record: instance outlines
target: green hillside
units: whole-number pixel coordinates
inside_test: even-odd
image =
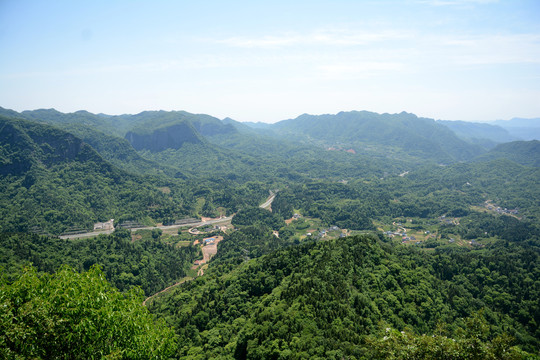
[[[2,231],[34,231],[58,234],[69,229],[91,229],[93,223],[114,218],[142,219],[147,218],[157,220],[167,217],[181,218],[189,214],[189,198],[180,187],[172,187],[175,192],[172,196],[164,193],[158,189],[159,183],[155,185],[144,179],[124,172],[107,162],[90,146],[75,136],[62,130],[47,125],[4,117],[0,117],[0,159],[2,165],[0,169],[0,208],[1,216],[0,225]]]
[[[540,141],[536,140],[532,140],[530,141],[516,141],[497,145],[497,146],[487,153],[476,159],[478,161],[483,161],[495,159],[507,159],[520,164],[528,166],[540,167]]]
[[[316,116],[304,114],[295,119],[280,121],[269,128],[280,135],[293,137],[299,139],[311,138],[327,146],[349,146],[358,153],[371,145],[371,150],[377,152],[387,152],[392,149],[392,153],[396,157],[411,156],[416,158],[427,159],[448,163],[456,161],[467,160],[481,153],[481,148],[472,145],[460,139],[449,129],[431,119],[419,118],[413,114],[403,112],[399,114],[380,114],[364,111],[353,111],[349,112],[341,112],[335,115],[322,115]]]
[[[393,358],[457,358],[519,358],[520,351],[512,346],[511,336],[525,349],[536,352],[538,348],[538,288],[518,285],[525,279],[534,280],[539,270],[538,253],[526,247],[514,245],[501,256],[499,246],[481,252],[441,253],[427,254],[411,248],[389,246],[372,237],[364,236],[310,243],[273,252],[258,259],[241,263],[232,270],[218,264],[203,277],[171,292],[154,302],[150,309],[165,319],[180,336],[179,358],[203,357],[208,358],[227,357],[239,359],[264,358],[386,358],[385,353],[403,354]],[[389,336],[396,336],[391,342],[385,343]]]
[[[355,112],[316,116],[308,115],[255,129],[235,121],[179,111],[149,111],[134,115],[96,115],[83,111],[67,114],[48,109],[19,113],[0,108],[0,258],[2,294],[9,292],[4,308],[20,312],[18,304],[30,304],[43,315],[37,323],[13,313],[1,314],[0,319],[22,319],[25,329],[36,334],[35,349],[46,348],[51,334],[64,335],[64,329],[51,326],[53,333],[40,332],[43,324],[67,317],[52,310],[64,308],[62,302],[50,307],[49,291],[78,302],[80,293],[56,291],[53,272],[68,283],[79,276],[106,278],[115,289],[122,291],[133,305],[124,317],[151,318],[131,289],[139,285],[147,296],[158,294],[145,303],[155,316],[164,320],[168,358],[300,359],[325,358],[334,359],[539,359],[540,235],[538,141],[504,143],[487,152],[460,138],[445,125],[410,114],[382,114]],[[132,231],[117,228],[113,234],[78,240],[61,240],[54,235],[92,230],[94,222],[112,219],[117,224],[132,221],[159,229]],[[0,323],[7,335],[0,335],[0,354],[34,354],[22,351],[23,342],[9,334],[27,334],[9,320]],[[198,229],[162,227],[183,218],[222,217],[223,229],[212,222]],[[30,281],[42,290],[35,304],[17,289]],[[79,327],[91,316],[75,305],[67,312],[81,315],[67,320]],[[104,284],[93,280],[86,291],[92,294]],[[260,208],[270,191],[275,196],[271,205]],[[31,262],[42,275],[21,270]],[[210,236],[218,245],[197,245]],[[93,328],[110,326],[100,317]],[[136,332],[141,344],[151,340]]]
[[[66,125],[63,129],[79,137],[84,141],[95,149],[104,159],[123,170],[134,174],[155,175],[167,175],[173,177],[184,177],[180,170],[176,168],[170,167],[156,163],[142,157],[127,140],[113,135],[109,135],[99,131],[91,127],[80,125]]]
[[[437,123],[443,124],[453,131],[457,136],[471,143],[480,145],[487,149],[490,149],[501,143],[509,142],[518,140],[518,138],[512,135],[505,129],[499,126],[483,123],[476,123],[461,121],[448,121],[438,120]]]
[[[136,150],[149,150],[153,152],[162,151],[168,149],[180,149],[184,143],[199,144],[203,142],[203,141],[191,124],[185,122],[181,122],[165,126],[160,127],[154,130],[140,128],[137,130],[128,132],[125,137]]]
[[[154,317],[141,305],[142,295],[140,289],[134,288],[126,292],[121,292],[105,280],[102,270],[98,267],[93,267],[87,272],[79,273],[64,265],[56,274],[40,273],[29,267],[12,282],[6,281],[5,277],[0,278],[1,309],[0,328],[0,358],[5,359],[117,359],[140,358],[143,353],[149,358],[166,359],[173,355],[177,346],[174,333],[162,323],[155,322]]]
[[[80,272],[87,271],[95,264],[99,264],[102,268],[108,281],[119,290],[126,291],[135,286],[141,287],[147,297],[174,283],[186,275],[194,260],[200,257],[200,253],[196,247],[176,247],[152,238],[133,242],[129,230],[118,230],[112,234],[91,238],[65,240],[25,233],[0,233],[0,264],[9,279],[15,278],[22,268],[31,264],[40,272],[55,273],[65,264]]]
[[[165,174],[175,177],[183,177],[182,173],[177,169],[161,165],[150,161],[141,157],[127,140],[123,139],[123,133],[120,138],[116,130],[116,121],[109,123],[111,117],[102,118],[103,116],[96,115],[83,111],[70,114],[65,114],[52,109],[46,110],[25,111],[21,113],[5,109],[0,108],[0,113],[10,117],[25,119],[41,123],[46,123],[62,129],[76,136],[91,146],[106,160],[116,166],[126,171],[137,174],[158,175]]]
[[[198,132],[204,136],[220,133],[227,133],[236,132],[233,127],[223,123],[217,118],[204,114],[194,114],[184,111],[145,111],[135,115],[122,115],[109,118],[111,122],[116,121],[116,119],[121,120],[124,124],[124,132],[126,133],[130,130],[138,131],[145,130],[150,131],[177,123],[185,122],[191,124]]]

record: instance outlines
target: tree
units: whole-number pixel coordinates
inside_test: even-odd
[[[155,228],[156,229],[152,229],[152,237],[155,241],[156,240],[162,235],[163,231],[161,229]]]
[[[134,288],[127,292],[121,293],[107,282],[100,267],[94,266],[87,272],[79,273],[64,265],[55,275],[40,274],[33,268],[26,268],[17,280],[9,284],[4,275],[0,281],[0,357],[6,359],[78,359],[101,358],[111,359],[168,358],[176,351],[175,334],[161,322],[155,322],[152,316],[142,304],[142,290]]]

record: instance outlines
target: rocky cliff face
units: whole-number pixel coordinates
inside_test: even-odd
[[[191,123],[196,130],[202,135],[205,136],[224,135],[233,134],[237,132],[233,125],[229,124],[224,124],[217,119],[212,122],[192,121]]]
[[[125,137],[136,150],[149,150],[155,152],[162,151],[168,149],[178,149],[185,143],[201,143],[203,142],[200,136],[194,128],[189,124],[184,122],[157,129],[149,133],[143,133],[139,131],[131,131],[127,133]]]

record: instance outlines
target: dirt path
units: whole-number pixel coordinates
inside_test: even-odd
[[[204,275],[204,270],[208,267],[208,263],[213,256],[217,254],[217,246],[220,241],[223,240],[223,236],[216,236],[213,243],[208,243],[202,247],[203,259],[197,262],[193,269],[199,269],[195,277],[186,277],[174,284],[150,296],[143,301],[143,306],[146,306],[147,301],[154,298],[158,295],[168,291],[173,288],[186,282],[195,279],[196,277]],[[196,225],[204,225],[226,221],[232,220],[232,216],[227,218],[213,219],[209,220],[198,223]],[[262,208],[269,208],[271,205],[275,197],[275,193],[270,191],[270,195],[268,199],[264,203],[259,206]],[[159,227],[164,228],[180,227],[178,226],[174,226],[170,227]]]
[[[158,292],[145,299],[143,302],[143,306],[146,306],[147,301],[155,297],[160,294],[165,292],[171,289],[172,288],[182,284],[187,281],[190,281],[194,279],[194,277],[185,277],[180,281]]]
[[[216,240],[216,242],[212,244],[209,244],[203,247],[202,250],[203,254],[203,258],[202,262],[200,262],[201,265],[206,263],[209,262],[212,257],[217,254],[217,245],[219,242],[219,240]]]
[[[187,281],[191,281],[197,277],[204,275],[204,271],[208,266],[207,264],[214,255],[217,254],[217,245],[223,238],[222,236],[214,237],[215,241],[202,247],[203,259],[198,261],[198,265],[193,268],[195,269],[199,268],[199,269],[195,277],[186,277],[174,284],[152,295],[144,300],[143,305],[144,306],[146,305],[147,301],[153,298],[162,293],[166,292],[175,287],[182,284]]]

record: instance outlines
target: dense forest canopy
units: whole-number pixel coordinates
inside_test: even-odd
[[[135,358],[142,353],[154,358],[332,358],[366,359],[379,358],[524,359],[540,357],[540,177],[538,141],[521,141],[500,127],[435,121],[410,114],[381,114],[354,111],[322,116],[305,115],[271,125],[249,124],[179,111],[149,111],[134,115],[111,116],[83,111],[67,114],[52,110],[16,112],[0,108],[0,215],[1,321],[0,353],[7,358]],[[112,219],[110,231],[92,234],[95,225]],[[122,342],[111,343],[120,334],[128,334]],[[57,341],[71,333],[64,345]],[[77,345],[86,349],[74,356]],[[153,299],[143,307],[143,296]],[[87,237],[67,239],[66,234]],[[122,316],[126,321],[109,322]],[[27,345],[24,336],[34,337]]]
[[[507,350],[516,340],[533,352],[538,350],[538,320],[539,272],[538,251],[516,244],[507,249],[496,247],[480,252],[427,254],[414,248],[396,248],[382,243],[376,238],[363,236],[320,242],[312,242],[275,251],[251,261],[242,261],[232,270],[224,255],[217,259],[213,271],[183,287],[172,291],[152,306],[152,310],[165,318],[181,337],[180,357],[204,353],[211,357],[232,356],[239,358],[269,358],[278,357],[309,358],[372,357],[377,349],[370,345],[385,336],[388,328],[420,334],[442,334],[464,342],[455,351],[460,353],[459,358],[468,357],[467,318],[479,317],[489,330],[482,334],[483,357],[495,349],[489,349],[491,341],[509,336],[515,340],[503,346]],[[228,240],[229,246],[245,247],[244,242],[236,242],[236,236]],[[454,350],[447,343],[440,352],[448,354]],[[227,251],[228,256],[236,257],[235,252]],[[523,286],[525,282],[532,281],[531,286]]]

